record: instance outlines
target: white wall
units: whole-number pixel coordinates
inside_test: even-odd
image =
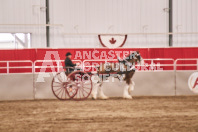
[[[34,25],[45,24],[45,11],[39,8],[45,6],[45,0],[0,0],[0,32],[5,33],[32,33],[32,46],[35,47],[44,47],[46,46],[45,29],[46,29],[45,26],[36,26]],[[17,25],[20,24],[34,24],[31,26]],[[3,25],[5,24],[17,24],[15,25]]]
[[[155,72],[151,71],[142,71],[136,72],[134,77],[133,80],[135,83],[135,88],[133,92],[132,91],[132,95],[139,96],[158,96],[191,95],[198,95],[197,93],[195,93],[188,88],[188,80],[191,74],[198,71],[194,71],[159,71]],[[49,76],[44,78],[44,82],[36,82],[38,75],[39,74],[34,74],[30,73],[20,74],[22,73],[18,73],[14,74],[4,74],[0,75],[0,100],[13,100],[36,99],[55,99],[55,95],[54,97],[51,87],[51,82],[53,77],[53,73],[45,73],[49,75]],[[124,84],[123,82],[119,82],[117,78],[113,79],[110,77],[108,83],[106,82],[103,83],[102,87],[105,94],[110,97],[116,97],[114,96],[121,97],[123,94],[123,90]],[[10,83],[10,80],[12,80],[12,83]],[[21,80],[23,80],[23,83],[21,83]],[[112,83],[112,80],[116,81]],[[142,83],[142,80],[144,80],[144,83]],[[92,88],[95,86],[94,83]]]
[[[62,34],[67,33],[125,33],[162,32],[168,32],[168,13],[162,10],[168,6],[167,0],[57,0],[51,0],[50,8],[51,14],[51,23],[55,24],[60,22],[64,27],[60,30],[54,29],[51,35],[51,43],[52,47],[100,47],[98,39],[96,35],[89,36],[81,35],[71,36]],[[167,40],[167,36],[165,35],[157,37],[158,36],[150,36],[140,35],[136,36],[130,35],[125,46],[126,47],[166,47],[168,43]]]
[[[173,31],[176,32],[198,32],[198,0],[173,0],[173,21]],[[178,35],[174,35],[174,43],[173,43],[175,47],[183,47],[187,46],[189,47],[198,46],[198,34],[191,34],[185,35],[182,34]]]
[[[51,24],[62,24],[64,27],[50,27],[50,45],[54,48],[93,48],[102,47],[99,43],[97,35],[63,35],[66,33],[141,33],[146,32],[150,33],[159,32],[164,33],[168,32],[168,13],[163,10],[164,8],[168,8],[168,0],[50,0],[50,20]],[[46,26],[19,26],[1,25],[4,24],[45,24],[45,8],[45,0],[0,0],[0,32],[12,32],[14,33],[19,32],[32,33],[32,47],[46,47]],[[173,28],[173,32],[198,32],[198,0],[173,0],[173,13],[174,11]],[[168,47],[168,35],[128,35],[128,38],[124,47]],[[197,46],[198,40],[198,35],[174,35],[174,46]]]

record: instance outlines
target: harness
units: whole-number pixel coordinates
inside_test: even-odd
[[[137,70],[136,69],[134,65],[125,59],[122,60],[118,57],[119,64],[120,63],[124,65],[125,65],[130,68],[130,69],[125,72],[128,72],[135,70],[133,71]],[[123,66],[122,69],[119,70],[123,72],[125,70]]]

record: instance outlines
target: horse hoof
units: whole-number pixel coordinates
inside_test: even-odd
[[[132,99],[132,96],[128,95],[130,96],[125,96],[122,98],[127,99]]]
[[[105,96],[103,97],[99,97],[100,99],[105,100],[109,99],[109,97]]]
[[[92,100],[96,100],[97,98],[92,97]]]
[[[97,99],[97,96],[92,95],[92,99],[95,100]]]

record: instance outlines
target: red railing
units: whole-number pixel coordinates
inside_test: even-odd
[[[16,60],[14,61],[0,61],[0,74],[21,73],[29,73],[48,72],[58,72],[63,70],[64,62],[64,60],[37,60],[33,62],[30,60]],[[138,71],[158,71],[177,70],[175,71],[182,70],[198,70],[198,58],[181,59],[177,59],[175,60],[170,58],[166,59],[162,58],[156,58],[154,59],[144,59],[144,64],[142,65],[136,65],[137,72]],[[107,60],[105,59],[101,59],[99,60],[84,60],[83,62],[80,60],[74,60],[72,61],[80,63],[80,68],[87,72],[93,71],[92,72],[96,71],[96,68],[94,68],[102,63],[108,62],[112,62],[116,63],[118,59],[111,59]]]
[[[33,68],[33,62],[30,60],[16,60],[14,61],[0,61],[0,73],[8,73],[6,74],[13,73],[33,73],[34,69]]]

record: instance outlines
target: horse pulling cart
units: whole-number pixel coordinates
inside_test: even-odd
[[[76,100],[84,100],[88,98],[92,91],[92,86],[91,73],[89,73],[79,70],[74,70],[73,72],[69,72],[69,69],[71,69],[71,67],[66,67],[64,71],[60,72],[59,72],[53,77],[51,85],[52,91],[55,96],[60,100],[71,100],[69,99]]]
[[[67,71],[60,72],[55,75],[52,81],[52,90],[54,94],[58,99],[63,100],[73,99],[76,100],[82,100],[87,99],[92,92],[92,97],[93,99],[97,99],[98,94],[100,98],[104,99],[108,99],[108,97],[104,95],[104,94],[101,87],[104,79],[106,78],[107,79],[111,74],[124,75],[124,77],[123,81],[125,81],[125,84],[123,94],[123,98],[130,99],[132,99],[132,96],[130,94],[132,90],[133,90],[135,85],[133,81],[132,82],[132,78],[135,72],[135,64],[139,63],[141,64],[142,63],[143,64],[144,62],[139,52],[140,51],[135,51],[131,53],[128,56],[122,60],[118,57],[118,63],[111,63],[105,62],[107,63],[102,63],[101,65],[97,66],[97,76],[98,74],[99,80],[97,82],[96,86],[94,86],[94,88],[93,93],[92,90],[92,80],[91,78],[92,74],[90,73],[79,70],[74,71],[70,73],[68,69],[65,70]],[[102,75],[108,75],[107,77]],[[99,94],[96,93],[99,91]]]

